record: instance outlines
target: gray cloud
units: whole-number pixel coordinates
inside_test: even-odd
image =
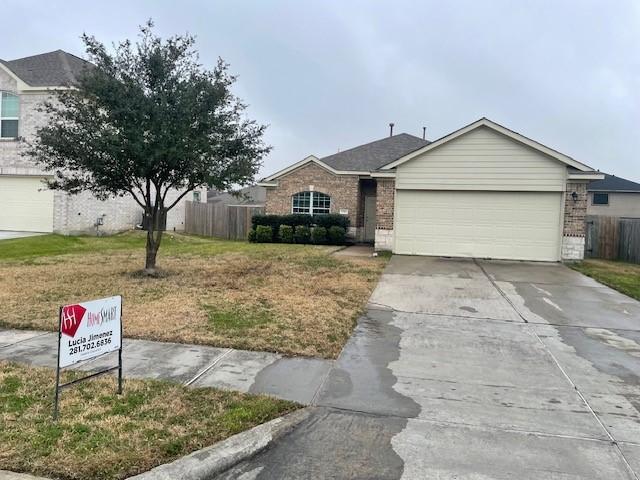
[[[136,35],[136,26],[152,16],[163,36],[188,31],[197,35],[202,63],[212,66],[219,55],[229,62],[239,77],[236,92],[250,104],[249,114],[270,126],[267,140],[275,147],[262,169],[265,175],[313,153],[321,156],[387,135],[389,121],[396,123],[396,130],[420,135],[424,124],[431,140],[485,116],[603,171],[640,181],[638,124],[640,119],[640,3],[632,1],[547,1],[525,2],[501,1],[408,2],[354,1],[200,1],[184,2],[154,1],[87,3],[74,0],[58,3],[5,0],[3,11],[12,13],[12,22],[2,22],[5,41],[0,47],[0,58],[9,59],[61,48],[76,54],[83,54],[78,35],[86,30],[107,43]]]

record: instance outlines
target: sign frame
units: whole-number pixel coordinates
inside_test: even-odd
[[[118,365],[106,368],[88,375],[71,381],[66,383],[60,384],[60,376],[61,370],[73,364],[60,367],[61,354],[63,311],[66,306],[59,306],[58,323],[58,347],[56,369],[56,381],[54,398],[53,421],[57,420],[59,415],[59,401],[61,391],[83,381],[87,380],[118,370],[117,394],[121,396],[123,389],[123,372],[122,349],[123,341],[122,312],[122,306],[123,302],[122,295],[115,295],[115,296],[97,300],[105,300],[111,298],[119,297],[120,307],[120,323],[119,327],[120,339],[120,344],[118,350]],[[116,351],[112,350],[95,356],[87,360],[92,360]],[[88,302],[79,302],[82,303],[90,303]],[[84,360],[79,360],[77,363]]]

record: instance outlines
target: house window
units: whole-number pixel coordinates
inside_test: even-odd
[[[0,99],[0,138],[18,138],[19,105],[19,98],[17,95],[7,92],[1,92]]]
[[[609,194],[607,193],[594,193],[593,195],[592,204],[595,205],[608,205],[609,203]]]
[[[312,191],[306,191],[304,192],[300,192],[292,196],[292,213],[310,214],[311,215],[326,214],[330,213],[330,207],[331,201],[330,196],[323,193]]]
[[[193,201],[196,202],[200,202],[201,200],[201,192],[197,191],[193,191]]]

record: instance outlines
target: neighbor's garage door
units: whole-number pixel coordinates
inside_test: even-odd
[[[31,177],[7,177],[0,177],[0,230],[43,232],[51,232],[53,228],[53,192],[49,190],[43,190],[44,186],[41,178]]]
[[[394,235],[396,253],[404,254],[554,261],[559,260],[561,193],[553,192],[419,191],[397,190]]]

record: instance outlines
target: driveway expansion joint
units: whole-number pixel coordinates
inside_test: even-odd
[[[587,399],[562,366],[547,344],[541,338],[534,328],[530,328],[530,330],[538,341],[543,347],[567,381],[573,388],[581,399],[583,403],[597,423],[607,436],[610,444],[614,446],[619,456],[623,461],[628,471],[638,480],[640,479],[632,467],[630,463],[621,449],[618,443],[594,410]],[[511,300],[506,294],[489,275],[482,265],[474,258],[476,264],[496,289],[523,320],[527,325],[529,322],[520,312],[515,306]],[[532,283],[530,282],[520,282],[523,283]],[[516,282],[508,282],[511,283],[518,283]]]

